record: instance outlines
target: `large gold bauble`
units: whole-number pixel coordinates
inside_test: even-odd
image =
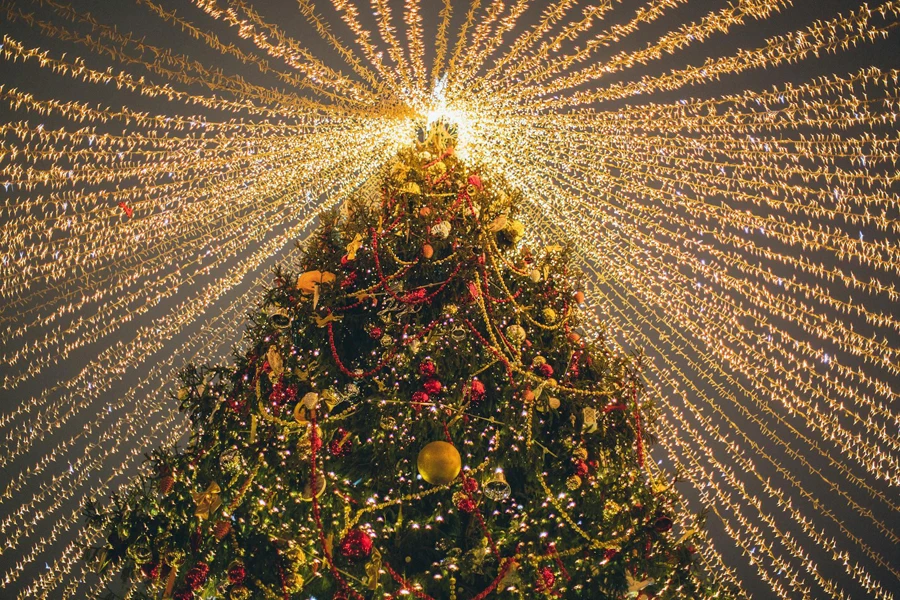
[[[418,470],[425,481],[433,485],[444,485],[453,481],[458,475],[461,469],[461,457],[458,451],[452,444],[442,441],[435,441],[426,445],[418,454],[417,463]]]

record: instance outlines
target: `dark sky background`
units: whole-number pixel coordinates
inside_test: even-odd
[[[750,71],[709,85],[653,95],[652,102],[664,103],[687,97],[709,97],[751,89],[758,90],[785,82],[804,82],[821,75],[850,73],[867,64],[889,69],[900,67],[900,34],[888,39],[844,52],[773,69]],[[724,56],[738,49],[759,46],[766,37],[783,34],[860,5],[852,0],[798,0],[794,6],[765,21],[750,23],[646,67],[627,70],[620,78],[630,79],[702,62],[708,56]],[[124,0],[77,0],[73,5],[124,32],[131,32],[155,45],[172,48],[195,59],[269,87],[282,87],[277,81],[216,52],[156,17],[143,6]],[[206,313],[196,324],[166,344],[139,367],[109,378],[112,386],[92,402],[96,410],[86,411],[0,473],[0,481],[12,476],[105,409],[113,405],[146,376],[150,364],[172,354],[184,342],[213,333],[204,323],[229,301],[242,296],[250,301],[260,289],[252,283],[289,254],[290,245],[278,252]],[[125,91],[80,83],[33,66],[0,61],[0,84],[29,92],[40,98],[81,101],[170,114],[203,114],[213,119],[230,117],[195,107],[145,97]],[[251,3],[265,19],[278,25],[335,68],[350,74],[345,62],[309,27],[293,0],[255,0]],[[0,414],[5,414],[51,386],[72,378],[98,353],[112,342],[106,340],[87,346],[38,379],[11,392],[0,390]],[[726,3],[710,0],[693,0],[686,6],[670,11],[670,16],[643,28],[622,43],[600,51],[601,60],[624,48],[637,49],[683,23],[694,21]],[[820,480],[809,479],[806,471],[797,467],[798,478],[808,477],[811,492],[822,496],[836,513],[847,519],[848,527],[900,569],[900,552],[845,506],[837,505]],[[7,34],[28,45],[84,57],[89,65],[103,69],[111,61],[90,54],[86,49],[41,36],[40,32],[8,21],[0,9],[0,35]],[[227,274],[230,264],[226,262],[137,318],[121,326],[115,340],[129,341],[138,329],[152,322],[205,284]],[[744,556],[730,546],[728,538],[714,517],[710,519],[709,530],[731,566],[737,569],[754,598],[769,598],[771,593]],[[186,1],[160,0],[161,4],[196,24],[216,31],[222,40],[254,52],[254,47]],[[70,538],[63,531],[44,553],[29,563],[18,582],[28,582],[45,570],[45,556],[52,560]],[[440,1],[422,0],[427,52],[431,52]],[[52,126],[64,123],[53,118],[9,110],[8,105],[0,104],[0,121],[27,119]],[[351,45],[353,38],[326,3],[316,2],[341,39]],[[851,558],[864,564],[890,588],[899,592],[897,580],[862,555]],[[21,552],[31,546],[30,540],[13,551],[0,553],[0,574],[22,560]],[[639,3],[626,0],[598,28],[628,19]],[[136,448],[135,463],[146,448],[143,431],[129,431],[127,442]],[[545,3],[537,2],[522,18],[516,32],[536,21]],[[0,206],[7,206],[28,193],[0,188]],[[860,589],[841,571],[831,575],[855,598]],[[47,19],[55,20],[51,12],[25,0],[1,3],[30,8]],[[456,2],[451,32],[458,31],[468,4]],[[830,563],[821,550],[808,542],[811,557],[825,569]],[[50,536],[55,518],[38,523],[35,537]],[[899,499],[895,489],[870,477],[866,480],[894,499]],[[0,519],[18,507],[14,498],[0,504]],[[873,503],[879,517],[889,524],[898,516]],[[20,583],[0,590],[0,599],[17,597]],[[143,391],[167,385],[167,378],[154,375]],[[109,467],[94,471],[89,480],[94,483],[107,479]],[[639,97],[618,103],[603,104],[602,110],[649,100]],[[369,9],[361,8],[361,17],[370,30],[376,31]],[[58,461],[46,473],[47,478],[67,468],[65,461]],[[401,32],[402,1],[391,2]],[[897,316],[897,308],[886,304],[869,308]],[[233,339],[207,358],[220,361]],[[883,232],[865,231],[866,239],[884,239]],[[111,416],[125,415],[129,405],[111,409]],[[114,68],[142,74],[138,68],[113,64]],[[816,509],[801,501],[796,504],[811,515]],[[690,499],[697,498],[689,486],[679,488]],[[20,491],[24,499],[40,489],[34,487]],[[100,125],[99,130],[116,131],[118,124]],[[69,502],[59,514],[69,514],[76,507]],[[784,531],[795,532],[794,523],[785,521]],[[182,365],[184,357],[173,356],[173,367]],[[783,464],[794,469],[795,461],[783,456]],[[853,490],[859,502],[867,502],[865,494]],[[5,307],[0,307],[2,317],[15,316]],[[91,435],[85,434],[79,443],[91,443]],[[154,249],[135,248],[135,252],[146,251],[152,255]],[[758,442],[765,447],[770,442],[761,436]],[[734,421],[746,422],[734,413]],[[862,267],[855,273],[867,275]],[[430,53],[425,65],[430,69]]]

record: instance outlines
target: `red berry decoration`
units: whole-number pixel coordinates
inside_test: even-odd
[[[422,405],[429,402],[430,398],[428,394],[422,391],[418,391],[413,393],[411,398],[414,409],[418,412],[422,409]]]
[[[347,455],[352,449],[352,440],[347,431],[341,428],[339,428],[336,432],[334,437],[329,444],[329,452],[336,457],[341,457]]]
[[[380,339],[383,334],[383,328],[376,326],[369,329],[369,334],[372,339]]]
[[[442,385],[440,381],[436,379],[429,379],[423,384],[423,389],[427,394],[431,395],[435,395],[441,392],[442,388]]]
[[[543,363],[537,367],[537,371],[541,376],[549,378],[553,375],[554,371],[552,367],[549,363]]]
[[[357,276],[356,271],[352,271],[344,278],[342,280],[340,284],[341,288],[347,288],[351,286],[355,283]]]
[[[229,582],[233,585],[242,585],[246,577],[246,570],[244,564],[238,561],[235,561],[229,566],[228,575]]]
[[[195,596],[191,589],[186,589],[175,592],[173,596],[173,600],[194,600]]]
[[[479,487],[477,480],[471,477],[466,477],[463,482],[463,490],[468,493],[471,494],[477,491]]]
[[[340,543],[339,547],[339,551],[341,555],[349,560],[354,561],[366,558],[371,554],[373,544],[371,539],[366,533],[359,529],[353,529],[347,533]]]
[[[539,591],[548,591],[552,589],[555,583],[556,577],[553,571],[548,567],[543,567],[540,571],[540,580],[538,585]]]
[[[464,497],[459,500],[457,504],[457,508],[462,512],[467,513],[473,513],[476,509],[476,504],[473,499],[468,497]]]
[[[430,378],[434,376],[436,372],[436,367],[434,363],[431,359],[425,359],[419,366],[419,372],[422,377]]]
[[[208,580],[209,566],[203,562],[198,562],[187,574],[185,577],[186,582],[192,590],[196,590],[202,587]]]

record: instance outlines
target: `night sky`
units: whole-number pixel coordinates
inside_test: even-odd
[[[213,335],[221,321],[212,321],[230,301],[245,299],[243,309],[228,314],[228,319],[242,319],[274,266],[288,259],[294,251],[290,244],[275,253],[180,334],[162,342],[149,358],[135,366],[104,365],[95,376],[109,385],[89,401],[91,409],[81,411],[25,453],[11,460],[0,472],[0,484],[33,465],[64,440],[73,439],[67,450],[44,466],[41,475],[0,500],[0,519],[13,514],[28,521],[30,514],[38,514],[55,499],[41,491],[55,478],[69,472],[72,457],[93,444],[100,450],[122,442],[133,449],[128,455],[116,454],[116,464],[98,464],[78,486],[75,498],[102,484],[123,485],[125,478],[108,481],[113,468],[128,460],[128,472],[136,472],[143,454],[156,445],[158,438],[127,423],[136,399],[151,393],[158,399],[154,420],[176,409],[176,402],[167,398],[176,382],[168,376],[187,360],[176,350],[185,343]],[[203,286],[227,275],[232,265],[227,260],[165,299],[148,298],[153,307],[132,319],[124,307],[116,334],[86,346],[13,390],[0,389],[0,415],[14,414],[17,408],[40,399],[62,397],[70,380],[112,345],[129,342],[140,328],[157,322]],[[868,64],[887,69],[900,69],[900,34],[896,32],[884,41],[773,69],[753,70],[706,85],[653,95],[652,102],[665,103],[688,97],[705,98],[751,89],[760,90],[786,82],[804,82],[821,75],[850,73]],[[850,0],[799,0],[773,18],[748,24],[647,66],[613,76],[607,83],[660,73],[761,44],[768,37],[791,31],[860,5]],[[73,5],[94,15],[97,20],[161,47],[166,47],[264,86],[282,89],[280,82],[218,53],[152,14],[144,5],[124,0],[76,0]],[[0,61],[0,86],[28,91],[38,97],[185,115],[204,114],[211,120],[231,117],[208,110],[75,81],[34,65]],[[0,579],[19,563],[27,563],[17,581],[0,589],[0,598],[17,598],[23,587],[42,574],[71,539],[81,522],[76,501],[70,498],[57,508],[53,518],[38,519],[26,539],[0,554]],[[757,443],[798,479],[857,536],[900,571],[900,550],[869,521],[863,520],[805,468],[760,434]],[[334,50],[316,35],[292,0],[253,0],[253,7],[336,69],[352,74]],[[41,35],[41,30],[7,20],[6,6],[24,7],[53,22],[64,23],[38,1],[14,0],[0,3],[0,35],[9,35],[28,45],[81,57],[101,69],[113,61],[90,54],[85,48]],[[637,49],[683,23],[693,22],[726,3],[709,0],[692,0],[669,15],[599,54],[601,60],[622,49]],[[754,598],[773,597],[746,556],[733,545],[715,515],[710,515],[707,531]],[[31,302],[23,305],[7,295],[0,296],[0,349],[8,343],[7,333],[20,313],[73,290],[65,281],[52,284],[37,281]],[[164,0],[160,4],[250,52],[254,47],[186,1]],[[812,542],[804,545],[811,557],[854,598],[869,597]],[[897,513],[849,483],[845,487],[880,520],[896,529]],[[0,123],[22,120],[46,123],[47,127],[64,126],[58,118],[11,110],[7,102],[0,102]],[[0,187],[0,231],[7,236],[8,208],[34,192]],[[888,590],[900,591],[900,580],[859,552],[850,559],[867,567]],[[422,0],[427,52],[431,52],[440,1]],[[349,42],[353,37],[324,2],[316,2],[338,36]],[[729,402],[720,404],[730,417],[754,436],[756,427]],[[833,467],[799,442],[794,449],[831,476]],[[604,23],[620,22],[631,16],[638,3],[625,0]],[[900,500],[896,487],[861,473],[867,483],[896,501]],[[199,360],[215,363],[225,360],[235,339],[224,339],[216,352]],[[132,260],[148,260],[164,249],[135,243]],[[536,1],[520,21],[516,33],[537,20],[544,3]],[[13,447],[16,430],[0,426],[0,454]],[[690,484],[677,483],[693,511],[703,508]],[[775,469],[753,455],[762,477],[782,481]],[[102,428],[88,425],[101,416],[105,423],[119,423],[108,438],[101,438]],[[821,508],[798,496],[793,504],[811,516]],[[886,302],[869,308],[900,319],[897,306]],[[787,517],[777,522],[782,531],[801,536],[801,530]],[[865,229],[858,235],[898,245],[882,232]],[[603,111],[648,100],[636,96],[626,101],[605,103]],[[459,3],[450,32],[458,31],[467,6]],[[41,537],[51,541],[35,556],[24,556]],[[37,493],[41,499],[22,515],[19,504]],[[866,335],[872,330],[863,322],[840,316]],[[863,279],[872,275],[865,265],[853,265],[854,274]],[[802,431],[806,426],[802,418],[791,416],[790,423]],[[149,367],[168,356],[171,360],[157,372]],[[654,455],[666,469],[671,466],[657,447]],[[391,1],[398,24],[403,2]],[[0,531],[0,548],[6,548],[9,531]],[[19,371],[0,364],[0,377]],[[69,526],[54,530],[54,524],[65,515]],[[111,123],[97,127],[113,134],[119,125]],[[899,279],[879,274],[884,283],[897,285]],[[371,19],[371,10],[361,9],[361,20]],[[273,223],[272,237],[287,223]],[[705,383],[700,384],[716,398],[720,394]],[[843,537],[834,526],[827,536]],[[63,598],[60,586],[49,597]],[[675,357],[675,362],[690,370],[683,358]],[[821,441],[834,457],[840,452]],[[45,331],[29,333],[38,341]],[[781,426],[777,429],[790,440],[790,433]],[[752,491],[767,499],[757,484]],[[857,547],[846,541],[842,546],[853,551]],[[802,571],[805,566],[794,560],[794,566]],[[74,598],[89,588],[81,586]],[[896,347],[900,339],[887,340]]]

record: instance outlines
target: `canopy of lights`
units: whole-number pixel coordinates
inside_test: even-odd
[[[458,127],[458,154],[522,189],[532,243],[571,242],[582,264],[593,318],[586,331],[644,355],[646,402],[657,406],[649,476],[670,478],[689,512],[708,511],[707,526],[694,534],[710,575],[751,597],[892,598],[899,588],[900,378],[898,151],[898,70],[866,59],[897,52],[900,1],[833,4],[784,0],[642,0],[638,2],[561,0],[298,0],[250,5],[249,0],[136,0],[123,24],[96,3],[22,0],[0,3],[0,229],[0,430],[0,597],[84,598],[112,584],[83,565],[80,553],[100,535],[85,526],[79,510],[85,498],[109,496],[139,468],[146,451],[184,436],[170,388],[184,355],[203,363],[226,357],[274,264],[291,260],[321,211],[360,189],[431,120],[443,119]]]

